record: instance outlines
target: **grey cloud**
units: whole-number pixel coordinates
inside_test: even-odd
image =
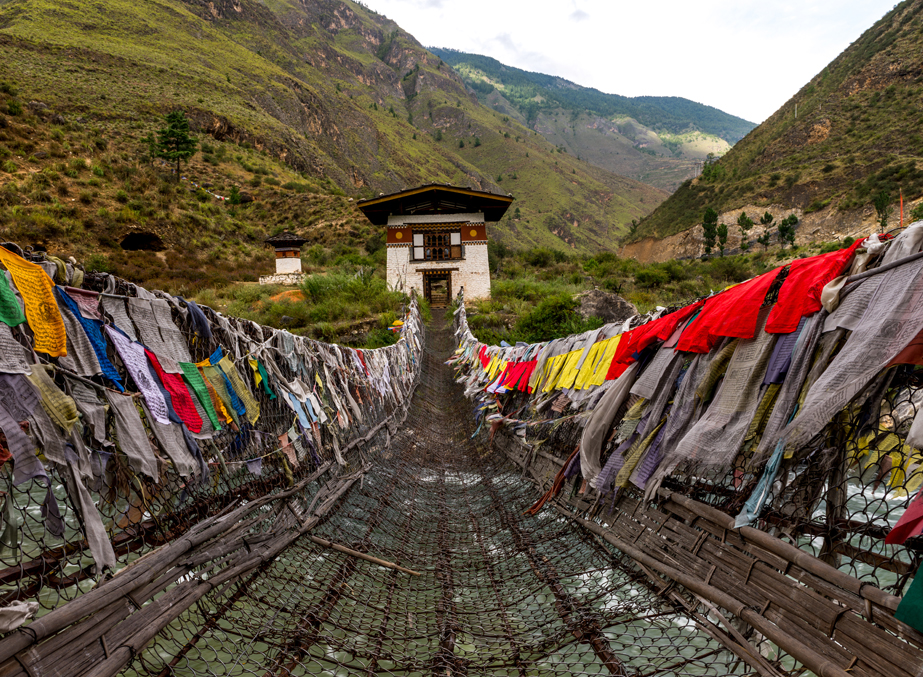
[[[508,33],[504,33],[493,36],[490,41],[495,43],[507,49],[516,54],[521,53],[518,47],[514,42],[510,34]]]
[[[578,9],[570,14],[570,19],[578,22],[587,20],[591,17],[589,14],[583,11]]]

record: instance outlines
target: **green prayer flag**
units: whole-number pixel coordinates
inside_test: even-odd
[[[26,317],[20,304],[9,284],[9,279],[5,273],[0,273],[0,320],[9,326],[14,327],[19,325],[26,321]]]
[[[265,393],[269,396],[271,400],[276,398],[276,396],[270,388],[268,384],[268,375],[261,361],[257,361],[257,365],[260,376],[261,375],[262,379],[261,383]]]
[[[913,580],[912,584],[903,597],[894,615],[896,619],[914,628],[919,631],[923,632],[923,578],[918,571]]]
[[[180,362],[179,364],[182,370],[186,381],[197,397],[216,431],[222,429],[216,412],[213,407],[212,402],[201,374],[195,365],[191,363]]]

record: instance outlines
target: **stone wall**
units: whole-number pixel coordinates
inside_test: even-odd
[[[259,279],[259,284],[264,285],[273,284],[277,284],[295,286],[300,284],[305,275],[301,273],[285,273],[281,274],[277,274],[262,276]]]
[[[409,291],[408,281],[410,248],[410,244],[406,245],[387,245],[386,273],[386,281],[390,288],[401,291]],[[417,289],[422,293],[422,285]]]

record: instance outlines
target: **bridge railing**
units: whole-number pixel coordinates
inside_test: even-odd
[[[874,236],[840,252],[803,259],[685,307],[534,345],[486,346],[469,330],[463,298],[454,312],[458,349],[452,361],[494,443],[530,473],[544,492],[535,509],[550,501],[661,577],[684,586],[695,608],[697,595],[743,619],[776,647],[820,675],[830,653],[832,674],[858,665],[869,674],[912,674],[917,669],[877,663],[886,645],[908,666],[923,666],[923,626],[915,610],[923,592],[911,586],[918,566],[923,524],[920,489],[923,484],[923,385],[918,337],[923,329],[923,255],[917,253],[921,223],[890,240]],[[756,583],[761,565],[770,573]]]
[[[321,342],[245,320],[110,276],[87,274],[71,262],[42,255],[31,257],[9,243],[0,250],[0,261],[9,272],[0,272],[0,461],[3,524],[0,528],[0,606],[9,608],[0,618],[0,633],[12,630],[34,614],[41,618],[54,609],[69,622],[85,615],[77,606],[61,610],[159,546],[191,538],[218,516],[242,510],[241,519],[254,520],[271,505],[287,503],[307,519],[309,504],[324,482],[348,476],[386,446],[404,416],[419,374],[423,329],[415,297],[407,301],[399,342],[375,350],[358,350]],[[272,531],[279,515],[271,511],[254,530]],[[304,505],[273,499],[284,496],[301,486]]]

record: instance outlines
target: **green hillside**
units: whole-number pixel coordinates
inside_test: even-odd
[[[472,86],[478,91],[486,93],[496,86],[501,87],[505,97],[516,104],[530,122],[543,110],[558,108],[582,112],[589,111],[604,117],[630,117],[651,129],[678,134],[694,129],[720,137],[733,144],[742,138],[756,125],[752,123],[709,106],[678,97],[629,97],[604,93],[592,88],[583,87],[559,77],[531,72],[505,65],[493,58],[443,48],[429,48],[432,52],[454,67],[464,65],[480,71],[498,85],[483,81]]]
[[[561,78],[510,67],[492,58],[448,49],[431,48],[432,52],[451,65],[483,103],[538,132],[555,145],[599,167],[673,192],[687,178],[697,174],[707,156],[721,156],[737,141],[754,128],[754,124],[711,107],[678,97],[629,97],[603,93],[595,89],[583,87]]]
[[[696,225],[707,207],[728,213],[745,205],[770,206],[800,210],[803,214],[830,213],[840,220],[847,215],[869,210],[875,197],[883,192],[895,205],[902,190],[905,201],[923,197],[923,137],[920,130],[920,110],[923,105],[923,0],[905,0],[888,13],[809,82],[780,109],[695,180],[687,182],[640,225],[632,239],[668,236]]]
[[[515,194],[519,211],[495,230],[500,237],[518,245],[589,251],[610,247],[631,221],[651,211],[665,196],[664,192],[600,169],[567,154],[516,121],[480,105],[454,72],[391,21],[355,3],[337,0],[238,0],[81,3],[44,0],[10,0],[0,4],[0,79],[14,86],[23,115],[57,127],[57,135],[91,130],[118,151],[88,148],[111,166],[132,162],[140,139],[157,127],[166,111],[183,108],[202,137],[253,152],[282,164],[320,195],[366,197],[426,182],[446,182]],[[13,157],[6,171],[0,157],[0,184],[22,184],[45,159],[31,165],[19,146],[4,144],[0,153]],[[303,231],[324,218],[286,210],[288,227]],[[186,237],[185,225],[157,231],[169,245]],[[351,214],[338,214],[334,220],[360,228],[361,217],[350,204]],[[124,224],[106,236],[117,241],[129,224]],[[65,148],[64,162],[82,151]],[[19,203],[20,214],[34,207]]]

